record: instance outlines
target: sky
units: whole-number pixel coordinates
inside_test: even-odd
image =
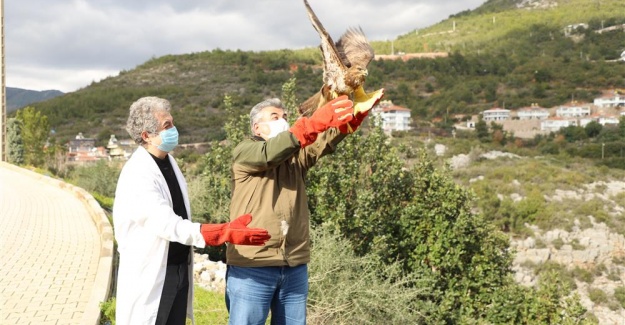
[[[131,70],[151,59],[166,55],[186,54],[220,49],[225,50],[260,51],[314,47],[319,45],[319,36],[310,23],[303,2],[298,0],[35,0],[0,0],[4,2],[6,86],[34,90],[56,90],[72,92],[111,76],[117,76],[119,72]],[[337,40],[347,28],[360,26],[370,41],[391,41],[406,33],[433,25],[461,11],[476,8],[487,0],[307,0],[333,39]]]

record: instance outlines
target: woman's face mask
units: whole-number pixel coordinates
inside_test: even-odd
[[[274,137],[278,135],[278,134],[288,130],[289,126],[288,122],[285,119],[281,118],[279,119],[267,122],[261,122],[259,123],[267,125],[270,131],[268,134],[265,134],[266,138],[269,139]]]
[[[157,148],[162,151],[167,152],[171,152],[178,144],[178,139],[179,135],[177,130],[175,126],[168,129],[164,130],[159,133],[162,142]]]

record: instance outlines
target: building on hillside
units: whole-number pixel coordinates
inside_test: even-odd
[[[602,96],[594,99],[594,105],[595,105],[601,108],[612,107],[625,107],[625,96],[622,92],[618,90],[607,92]]]
[[[581,117],[590,116],[591,112],[591,108],[589,104],[580,104],[575,101],[573,101],[567,104],[563,105],[556,108],[556,117],[567,118],[576,118]]]
[[[584,30],[588,29],[589,25],[585,23],[576,23],[578,24],[573,24],[567,25],[564,29],[564,33],[567,37],[574,33],[574,32],[583,33]]]
[[[558,131],[562,128],[570,126],[578,126],[578,120],[573,118],[568,118],[552,117],[541,121],[540,127],[541,131],[554,132]]]
[[[482,116],[483,120],[487,122],[496,121],[501,121],[510,119],[510,110],[499,108],[491,108],[493,109],[486,110],[482,112]]]
[[[117,140],[115,135],[111,135],[111,136],[107,145],[108,152],[109,158],[115,160],[127,160],[134,151],[138,146],[134,141],[130,140]]]
[[[71,163],[81,163],[92,162],[97,161],[103,159],[108,159],[108,155],[104,147],[96,147],[95,144],[96,140],[93,138],[85,138],[83,134],[79,133],[75,138],[69,141],[68,146],[67,157],[67,161]]]
[[[530,107],[524,107],[517,110],[516,114],[519,120],[531,120],[535,119],[542,120],[549,118],[550,114],[548,110],[539,106],[537,103],[532,103]]]
[[[602,125],[604,126],[609,125],[618,125],[620,121],[618,116],[610,115],[601,115],[597,117],[597,122]]]
[[[67,155],[66,153],[67,162],[71,164],[82,164],[105,159],[108,160],[109,156],[104,147],[96,147],[95,143],[97,139],[91,138],[85,138],[81,131],[76,137],[68,142],[67,147]]]
[[[410,130],[411,116],[411,111],[410,109],[395,105],[389,100],[381,101],[381,102],[372,109],[372,113],[376,116],[379,116],[382,124],[382,127],[385,133],[389,134],[393,131],[403,131]]]
[[[462,129],[474,129],[476,124],[479,120],[479,116],[477,115],[472,115],[466,122],[466,124],[460,123],[461,124],[456,124],[455,127]]]
[[[449,52],[438,52],[416,53],[401,53],[396,54],[385,55],[383,54],[374,56],[374,60],[401,60],[405,62],[411,59],[425,59],[444,58],[449,56]]]

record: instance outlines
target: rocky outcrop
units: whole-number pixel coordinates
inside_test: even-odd
[[[208,255],[206,254],[194,254],[194,265],[193,270],[195,284],[207,290],[225,293],[225,286],[226,264],[220,261],[216,262],[209,260]]]
[[[619,308],[614,310],[602,305],[597,305],[589,299],[589,289],[601,289],[608,297],[612,297],[616,288],[625,285],[625,236],[613,232],[603,223],[598,223],[590,216],[592,227],[581,229],[578,221],[571,231],[557,229],[544,232],[534,226],[529,226],[534,232],[533,236],[523,239],[511,240],[511,246],[516,252],[513,268],[517,282],[529,286],[536,285],[537,279],[533,267],[547,262],[557,263],[570,271],[579,268],[593,273],[594,277],[588,282],[575,279],[577,288],[575,290],[580,296],[582,304],[599,319],[599,324],[622,324],[625,319],[625,309]]]

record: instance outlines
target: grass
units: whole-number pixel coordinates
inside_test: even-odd
[[[194,290],[194,316],[196,324],[212,324],[219,325],[228,323],[228,314],[225,304],[224,295],[221,293],[209,291],[195,285]],[[115,325],[115,297],[101,304],[102,316],[101,324],[111,325]],[[191,320],[187,320],[187,324],[191,324]]]
[[[229,315],[225,303],[225,297],[223,293],[210,291],[197,286],[194,286],[194,316],[196,324],[208,324],[215,325],[228,324]],[[266,320],[265,324],[270,324],[270,315]],[[187,324],[188,325],[192,324],[188,319]]]
[[[228,323],[228,313],[226,308],[224,294],[207,290],[197,286],[195,286],[194,293],[194,315],[196,324],[214,324],[216,325]],[[189,320],[186,324],[192,324]]]

